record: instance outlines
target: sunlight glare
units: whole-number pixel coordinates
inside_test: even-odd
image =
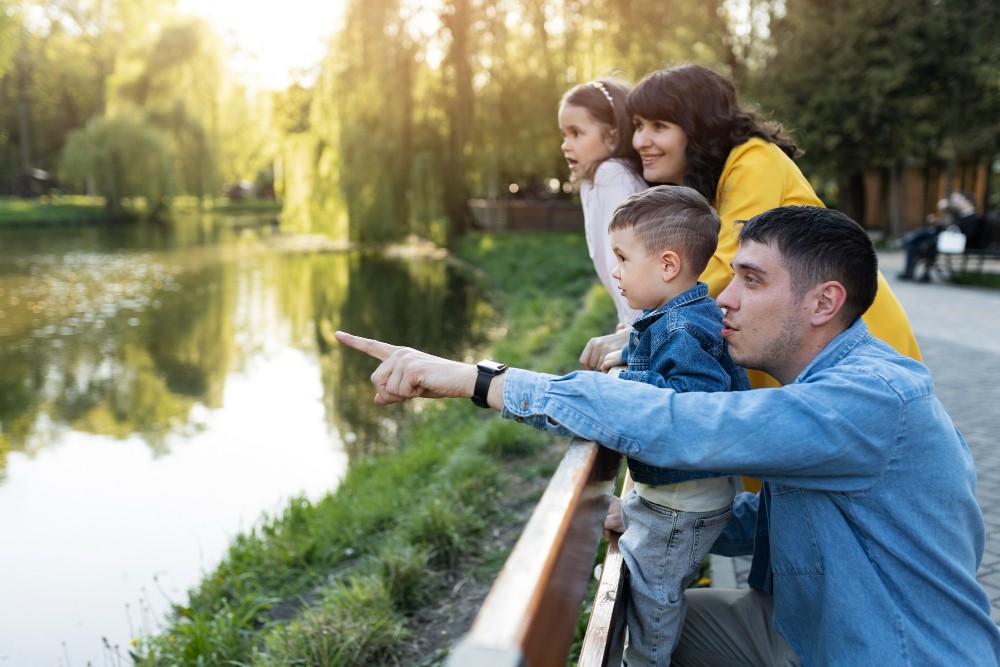
[[[279,4],[239,2],[235,0],[179,0],[178,9],[185,14],[204,17],[212,23],[225,43],[234,53],[231,64],[234,70],[269,89],[281,89],[298,80],[305,84],[311,83],[311,77],[304,72],[317,69],[324,55],[328,39],[340,26],[343,18],[344,4],[341,0],[285,0]]]

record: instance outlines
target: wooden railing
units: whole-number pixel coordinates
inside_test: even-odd
[[[574,439],[496,580],[467,636],[450,654],[446,667],[565,667],[573,639],[576,624],[589,581],[620,464],[620,455],[589,441]],[[625,578],[616,539],[611,542],[583,647],[579,666],[620,665],[624,628],[623,610]]]

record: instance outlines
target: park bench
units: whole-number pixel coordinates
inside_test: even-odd
[[[984,218],[976,234],[971,237],[967,237],[963,249],[959,252],[949,252],[939,245],[938,254],[943,260],[942,268],[947,275],[951,275],[974,272],[982,273],[988,260],[1000,260],[1000,218],[994,213]]]
[[[480,610],[468,634],[450,654],[446,667],[545,667],[566,664],[602,534],[604,520],[617,479],[621,461],[620,455],[591,441],[574,438]],[[620,665],[624,638],[624,570],[616,539],[611,539],[579,663],[581,667]]]

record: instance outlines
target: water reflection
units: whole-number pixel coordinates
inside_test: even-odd
[[[228,246],[194,246],[155,251],[133,248],[99,248],[106,239],[89,239],[90,248],[59,252],[74,239],[62,236],[54,240],[54,251],[20,252],[15,241],[36,246],[39,238],[23,234],[4,242],[0,254],[0,423],[2,450],[32,453],[49,443],[53,425],[80,432],[123,438],[137,434],[158,453],[166,449],[166,435],[188,425],[194,405],[219,408],[226,375],[240,369],[249,357],[266,352],[275,337],[295,348],[318,351],[329,426],[349,434],[356,451],[374,452],[392,443],[381,412],[371,407],[370,361],[357,354],[344,355],[332,338],[338,327],[453,355],[474,344],[486,307],[457,271],[444,262],[392,259],[373,254],[274,255],[258,247],[238,253]]]
[[[145,609],[162,612],[220,558],[232,536],[292,495],[318,496],[335,487],[350,456],[394,448],[393,413],[372,405],[371,361],[333,343],[333,331],[344,329],[455,356],[474,346],[490,310],[456,270],[446,262],[386,258],[376,254],[290,254],[273,252],[267,242],[273,226],[249,227],[201,218],[179,226],[0,232],[0,537],[6,546],[0,552],[0,665],[103,664],[101,637],[118,647],[152,623]]]

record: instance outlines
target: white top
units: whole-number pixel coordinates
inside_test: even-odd
[[[628,326],[643,313],[639,310],[631,309],[617,287],[617,282],[610,276],[617,262],[611,247],[608,232],[608,227],[615,209],[626,197],[649,188],[647,183],[618,159],[610,159],[603,162],[595,172],[593,181],[582,181],[580,191],[585,224],[585,235],[591,259],[600,280],[614,300],[620,324]]]
[[[650,502],[682,512],[709,512],[731,505],[737,490],[735,478],[731,476],[691,480],[672,484],[656,486],[635,482],[634,487],[639,496]]]

